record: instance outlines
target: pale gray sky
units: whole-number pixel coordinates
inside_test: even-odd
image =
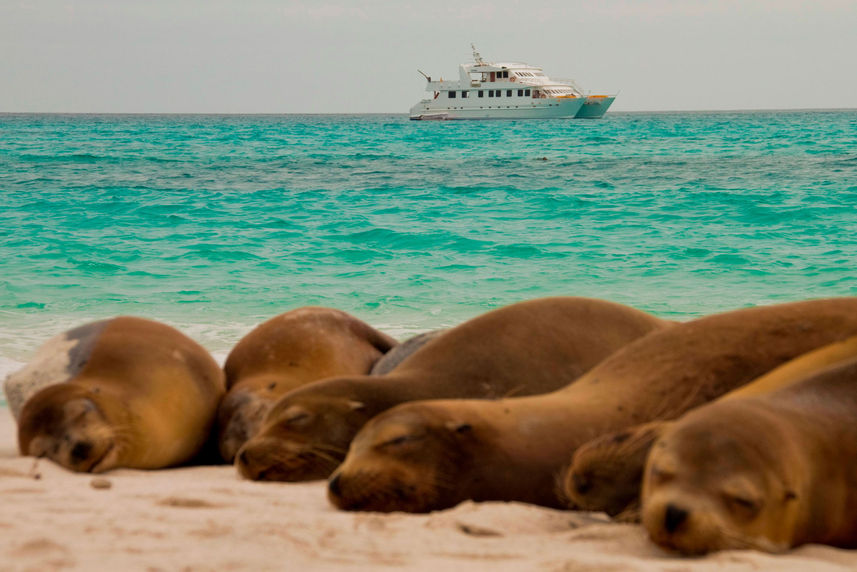
[[[574,78],[591,92],[620,92],[612,110],[693,110],[714,109],[857,108],[857,0],[423,0],[144,0],[0,0],[0,111],[91,112],[174,112],[273,113],[404,112],[424,94],[424,81],[417,68],[433,76],[456,77],[459,63],[470,61],[472,41],[486,60],[520,61],[542,66],[549,76]]]

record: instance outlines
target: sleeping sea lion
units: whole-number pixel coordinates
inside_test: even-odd
[[[592,511],[602,511],[623,521],[639,521],[639,498],[645,464],[652,445],[675,421],[657,421],[601,436],[585,444],[575,451],[571,465],[563,478],[563,490],[574,508]],[[718,401],[768,393],[800,381],[821,370],[854,359],[857,355],[857,336],[827,345],[802,355],[778,367],[748,384],[730,392],[723,396]]]
[[[224,367],[226,377],[227,393],[218,410],[218,445],[222,457],[229,462],[233,461],[235,453],[253,435],[257,432],[266,413],[278,398],[301,385],[324,378],[353,374],[367,374],[378,360],[388,351],[398,345],[396,341],[360,320],[340,310],[318,307],[304,307],[281,314],[259,325],[240,340],[227,357]]]
[[[557,297],[527,301],[491,311],[448,330],[412,354],[387,375],[346,377],[323,380],[292,391],[279,400],[268,413],[261,431],[242,448],[236,457],[236,464],[241,474],[250,479],[295,481],[326,478],[344,457],[352,437],[373,415],[402,402],[439,396],[456,397],[496,398],[512,394],[527,395],[549,391],[568,384],[616,350],[639,337],[668,326],[668,322],[631,308],[610,302],[576,297]]]
[[[713,403],[688,413],[669,428],[653,447],[646,466],[642,491],[642,521],[652,540],[661,547],[691,556],[724,549],[757,549],[777,553],[805,543],[822,543],[844,548],[857,548],[857,420],[857,358],[774,392]]]
[[[555,507],[564,506],[557,480],[577,447],[601,434],[659,419],[671,419],[752,380],[784,362],[814,348],[857,333],[857,298],[839,298],[744,309],[701,318],[653,333],[625,346],[567,387],[546,395],[489,401],[463,400],[437,400],[403,404],[373,418],[354,439],[347,457],[329,483],[329,499],[341,509],[422,512],[450,507],[466,499],[520,501]]]
[[[23,406],[18,421],[18,441],[22,455],[48,458],[71,470],[83,472],[101,472],[118,467],[153,469],[176,465],[187,461],[200,451],[207,440],[214,422],[217,405],[224,393],[223,372],[207,351],[177,330],[161,323],[134,317],[118,317],[91,325],[88,334],[92,336],[76,363],[80,366],[71,378],[57,377],[56,382],[35,393]]]

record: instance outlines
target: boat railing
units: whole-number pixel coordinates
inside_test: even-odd
[[[569,86],[580,95],[585,95],[587,94],[579,84],[575,80],[568,78],[551,78],[551,80],[559,84],[563,84]]]

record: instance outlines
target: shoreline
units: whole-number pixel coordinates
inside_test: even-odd
[[[674,557],[650,544],[641,526],[610,522],[604,514],[554,510],[520,503],[466,502],[452,509],[423,515],[340,512],[326,502],[324,481],[305,483],[264,483],[242,480],[231,466],[187,467],[154,471],[120,469],[96,476],[69,472],[50,462],[18,456],[15,441],[15,425],[8,408],[0,408],[0,492],[4,499],[0,552],[7,570],[81,570],[104,569],[143,570],[273,570],[298,567],[309,570],[376,570],[380,568],[416,570],[525,570],[694,570],[844,570],[857,568],[857,552],[810,544],[779,556],[752,551],[726,551],[695,559]],[[95,481],[110,482],[110,488],[94,488]]]

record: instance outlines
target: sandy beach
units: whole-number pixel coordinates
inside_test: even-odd
[[[158,471],[115,470],[102,476],[71,473],[50,462],[18,457],[15,442],[15,423],[5,407],[0,418],[0,493],[3,499],[0,550],[4,570],[279,570],[283,569],[360,570],[380,569],[437,570],[655,570],[857,570],[857,552],[812,545],[778,556],[748,551],[729,551],[698,559],[676,558],[651,545],[640,526],[609,522],[605,515],[552,510],[516,503],[465,503],[451,510],[422,515],[336,512],[327,502],[323,482],[297,484],[252,482],[240,479],[231,466],[182,468]]]

